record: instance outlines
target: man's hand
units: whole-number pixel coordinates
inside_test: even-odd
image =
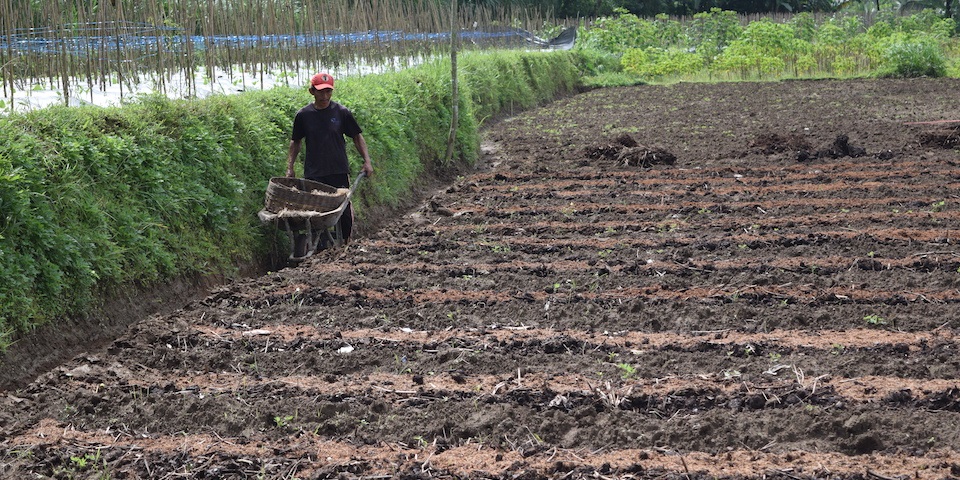
[[[363,173],[368,177],[372,176],[374,170],[371,163],[366,143],[362,134],[358,134],[352,138],[357,149],[364,161],[362,168]]]

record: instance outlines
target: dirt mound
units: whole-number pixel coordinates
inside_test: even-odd
[[[801,162],[824,158],[835,159],[846,157],[857,158],[866,155],[866,150],[861,147],[849,144],[849,136],[842,134],[837,136],[831,145],[827,147],[813,152],[806,150],[802,150],[797,153],[797,161]]]
[[[856,158],[866,155],[866,149],[850,144],[849,137],[845,134],[837,135],[830,145],[820,149],[814,149],[810,144],[806,136],[798,134],[782,134],[765,131],[752,140],[749,145],[750,151],[765,155],[772,155],[786,153],[794,153],[797,161],[802,162],[825,158],[836,159],[847,157]]]
[[[947,149],[954,149],[960,147],[960,127],[948,128],[935,132],[924,132],[919,137],[920,144],[924,146]]]
[[[622,133],[612,140],[612,142],[597,146],[585,148],[583,153],[589,158],[610,160],[615,161],[618,165],[629,166],[650,167],[657,164],[673,165],[676,161],[676,156],[665,149],[658,147],[650,147],[639,144],[630,134]]]

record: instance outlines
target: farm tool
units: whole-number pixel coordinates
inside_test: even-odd
[[[322,250],[343,245],[345,241],[341,227],[340,220],[365,173],[361,172],[349,188],[338,188],[322,183],[300,178],[282,177],[274,177],[270,179],[266,192],[265,207],[257,214],[263,224],[273,224],[278,228],[286,232],[291,244],[291,252],[288,260],[293,263],[298,263]]]

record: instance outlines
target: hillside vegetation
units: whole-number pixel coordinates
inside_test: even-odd
[[[839,14],[819,18],[809,13],[794,14],[779,21],[767,17],[747,23],[734,12],[714,9],[682,22],[663,15],[645,19],[622,10],[617,15],[599,18],[589,29],[582,29],[581,46],[616,56],[624,73],[633,78],[649,82],[769,80],[787,78],[916,77],[960,77],[960,43],[957,38],[957,25],[954,19],[941,17],[934,11],[928,10],[908,16],[885,12],[868,23],[860,15]]]

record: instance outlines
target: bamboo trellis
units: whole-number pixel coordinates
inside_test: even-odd
[[[39,86],[59,90],[65,102],[118,85],[122,96],[144,81],[163,94],[177,83],[186,96],[197,95],[199,83],[224,74],[240,82],[239,89],[253,88],[245,82],[255,77],[262,86],[267,75],[277,77],[290,84],[302,84],[311,72],[321,69],[344,69],[361,64],[403,66],[404,60],[443,54],[449,46],[450,30],[486,34],[493,29],[508,30],[514,26],[532,30],[544,24],[549,13],[528,9],[513,11],[508,7],[495,11],[484,7],[461,8],[459,17],[454,19],[449,8],[430,0],[371,0],[355,1],[305,0],[61,0],[47,1],[13,0],[0,3],[0,82],[3,86],[3,98],[13,102],[15,93]],[[502,45],[519,39],[502,35],[492,35],[464,45]]]

